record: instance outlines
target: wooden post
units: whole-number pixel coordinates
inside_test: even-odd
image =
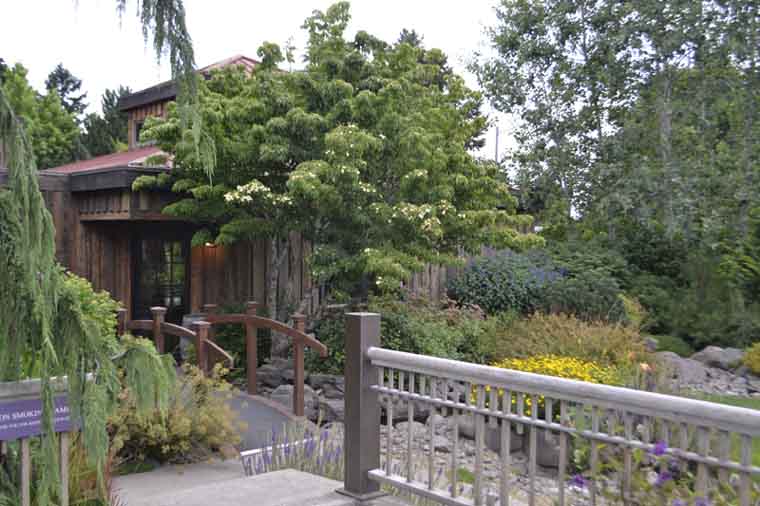
[[[199,370],[205,373],[208,372],[208,362],[206,342],[208,335],[209,323],[205,321],[198,321],[193,324],[196,334],[196,340],[195,344]]]
[[[165,345],[164,336],[161,327],[162,323],[164,323],[167,308],[158,306],[150,308],[153,318],[153,331],[154,341],[157,351],[161,354],[165,353]]]
[[[293,411],[296,416],[300,417],[304,416],[305,405],[304,392],[305,375],[304,354],[305,342],[300,338],[294,339],[294,384],[293,407]],[[292,316],[295,329],[302,333],[305,333],[305,315],[301,314],[296,314]]]
[[[380,347],[380,315],[375,313],[347,313],[346,317],[345,368],[345,408],[344,453],[345,463],[344,486],[339,492],[357,499],[361,502],[382,495],[379,484],[369,479],[368,471],[380,468],[380,406],[377,393],[370,389],[378,380],[378,372],[367,357],[366,352],[370,347]]]
[[[60,489],[60,500],[61,506],[69,506],[69,459],[70,437],[69,433],[64,432],[60,434],[60,476],[61,480]]]
[[[28,438],[21,439],[21,506],[31,506],[31,465],[30,442]]]
[[[208,315],[219,315],[219,308],[217,304],[205,304],[203,307],[203,311]],[[212,322],[208,331],[208,335],[207,339],[210,341],[215,342],[215,328]]]
[[[126,333],[126,322],[127,310],[123,308],[119,308],[117,312],[117,332],[119,338]]]
[[[249,318],[245,321],[246,337],[246,348],[247,370],[247,386],[249,395],[257,395],[257,365],[258,361],[257,346],[257,328]],[[253,301],[249,301],[246,305],[246,316],[256,316],[259,304]]]

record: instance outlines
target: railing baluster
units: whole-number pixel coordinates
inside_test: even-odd
[[[559,501],[559,506],[565,506],[565,485],[567,478],[566,473],[566,469],[568,457],[568,436],[566,432],[560,431],[560,437],[559,467],[558,471]],[[567,401],[561,399],[560,404],[560,425],[565,426],[568,424],[568,410]]]
[[[751,496],[751,475],[747,472],[741,472],[739,488],[740,502],[740,506],[750,506]],[[740,442],[741,446],[741,464],[746,467],[752,466],[752,453],[753,443],[751,435],[742,434]]]
[[[493,386],[489,386],[489,411],[494,412],[494,413],[498,411],[498,389]],[[498,418],[495,416],[489,416],[489,427],[493,429],[498,428]]]
[[[699,462],[697,468],[696,493],[701,496],[706,496],[707,490],[708,469],[706,464]],[[700,426],[697,429],[697,442],[698,454],[704,457],[709,457],[709,433],[706,427]]]
[[[511,422],[507,419],[501,419],[500,444],[501,471],[500,484],[500,506],[509,506],[509,496],[510,486],[509,481],[510,477],[511,439]],[[512,401],[507,401],[507,410],[510,406]]]
[[[529,430],[530,447],[529,454],[529,506],[534,506],[536,498],[536,483],[537,461],[537,429],[535,425],[530,425]],[[531,418],[534,422],[538,420],[539,397],[533,393],[531,398],[532,405],[531,408]]]
[[[393,416],[393,402],[392,395],[387,395],[386,398],[387,403],[386,408],[386,473],[389,477],[392,475],[392,448]],[[388,381],[387,387],[392,389],[394,383],[393,376],[394,372],[393,369],[387,369]]]
[[[451,461],[452,470],[451,471],[451,497],[455,499],[458,495],[458,457],[459,443],[458,445],[459,437],[459,411],[455,408],[453,411],[453,437]]]
[[[721,462],[723,463],[728,461],[730,457],[731,435],[728,431],[720,431],[718,435],[718,456]],[[728,483],[729,475],[728,471],[721,466],[718,471],[718,478],[721,483]]]
[[[485,425],[485,416],[479,413],[474,414],[475,432],[475,462],[473,496],[475,506],[480,506],[483,502],[482,484],[483,464],[483,453]],[[483,385],[478,384],[476,388],[476,408],[483,409],[485,401],[484,397],[484,389]]]
[[[516,394],[516,412],[519,417],[524,417],[524,395],[521,391]],[[517,427],[517,432],[520,436],[524,434],[524,427],[523,423],[519,423]]]
[[[435,451],[434,441],[435,435],[435,427],[433,421],[436,414],[436,409],[434,404],[431,404],[430,409],[429,422],[429,441],[428,464],[428,486],[429,490],[434,490],[434,481],[435,461],[434,463]],[[435,399],[435,393],[437,389],[437,378],[430,378],[431,399]]]
[[[552,423],[553,419],[553,401],[550,397],[545,397],[545,421],[548,423]],[[546,442],[551,442],[552,439],[551,435],[551,431],[548,429],[544,431],[544,437]]]
[[[689,440],[688,425],[685,423],[680,423],[679,426],[679,448],[685,452],[689,451]],[[688,462],[683,459],[679,459],[680,463],[680,467],[681,471],[686,471],[688,467]]]
[[[597,439],[591,439],[591,453],[590,457],[591,475],[590,487],[589,488],[591,506],[596,506],[597,487],[597,483],[599,476],[599,451]],[[599,418],[599,408],[595,406],[591,406],[591,431],[595,436],[599,431],[600,427]]]
[[[629,505],[631,500],[631,496],[632,460],[632,450],[630,446],[626,445],[623,450],[624,454],[624,469],[622,479],[622,493],[625,506]],[[634,436],[633,429],[633,417],[628,411],[623,414],[624,420],[624,434],[625,440],[629,442],[633,440]]]
[[[414,408],[414,403],[411,398],[407,400],[407,407],[408,411],[407,416],[408,433],[407,438],[407,482],[411,483],[413,480],[413,453],[412,449],[413,443]],[[409,373],[409,385],[408,389],[409,393],[414,393],[414,373]]]

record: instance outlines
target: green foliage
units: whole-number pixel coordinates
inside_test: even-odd
[[[2,86],[3,92],[9,103],[10,107],[18,117],[23,119],[27,136],[30,140],[37,167],[43,169],[68,163],[85,155],[80,150],[79,137],[80,133],[74,116],[65,110],[56,91],[49,91],[44,95],[39,95],[30,85],[27,78],[28,70],[18,63],[6,72]]]
[[[621,289],[617,281],[612,275],[609,267],[594,267],[597,257],[571,256],[559,256],[556,260],[544,251],[534,251],[524,254],[505,251],[491,256],[477,258],[469,264],[461,275],[450,282],[449,287],[450,296],[459,302],[477,305],[490,314],[506,311],[514,311],[527,315],[537,310],[571,314],[589,321],[602,320],[616,322],[627,321],[626,308]]]
[[[744,363],[755,375],[760,375],[760,342],[757,342],[751,347],[747,351],[744,359]]]
[[[489,335],[485,345],[492,353],[492,360],[496,361],[508,358],[527,358],[534,355],[557,356],[565,356],[613,367],[621,371],[631,371],[641,363],[648,363],[651,357],[647,354],[643,338],[635,327],[584,321],[568,315],[537,313],[528,318],[516,319],[508,325],[500,326],[497,331]]]
[[[160,462],[187,463],[202,459],[226,445],[234,446],[240,442],[240,432],[243,426],[226,400],[232,395],[231,387],[223,378],[226,371],[217,366],[211,376],[205,376],[197,367],[185,366],[176,388],[165,390],[168,399],[166,411],[148,411],[137,409],[143,401],[134,389],[125,389],[118,408],[109,420],[109,428],[112,455],[121,462],[140,462],[150,458]]]
[[[117,90],[106,89],[101,99],[102,114],[93,113],[87,114],[83,122],[84,131],[82,141],[90,155],[94,157],[112,153],[126,149],[128,140],[127,114],[119,109],[118,105],[120,98],[131,93],[130,88],[121,86]]]
[[[514,311],[524,314],[529,314],[545,305],[547,287],[558,280],[562,275],[545,255],[537,254],[520,254],[508,251],[491,256],[478,257],[469,264],[461,275],[450,282],[449,293],[452,298],[460,302],[479,306],[490,314],[506,311]]]
[[[547,286],[543,308],[548,312],[570,314],[587,321],[627,322],[627,316],[624,301],[621,297],[621,290],[617,280],[611,277],[601,270],[591,270],[571,276],[563,277]]]
[[[87,94],[83,93],[79,94],[83,82],[75,76],[60,63],[49,74],[45,82],[46,89],[56,92],[61,101],[61,103],[66,112],[77,118],[82,114],[88,105],[85,101]]]
[[[687,358],[691,357],[696,351],[684,340],[678,337],[667,335],[657,335],[652,337],[658,342],[657,351],[668,351],[673,352],[682,357]]]
[[[305,365],[308,371],[342,375],[344,371],[345,359],[345,322],[344,313],[333,314],[319,320],[314,329],[314,336],[328,348],[328,356],[323,358],[311,351],[307,352]]]
[[[519,232],[531,219],[516,213],[516,204],[497,165],[476,160],[467,149],[485,128],[485,119],[477,110],[482,98],[448,67],[445,56],[438,50],[404,44],[390,45],[362,31],[351,41],[343,34],[350,18],[348,3],[338,3],[324,12],[317,11],[304,22],[309,34],[306,72],[282,73],[273,67],[282,57],[278,47],[268,42],[260,51],[270,64],[258,66],[250,76],[236,68],[223,70],[201,85],[201,107],[207,131],[214,141],[219,168],[209,189],[199,161],[171,111],[167,119],[150,123],[146,134],[158,140],[163,149],[175,155],[173,175],[184,182],[179,188],[186,198],[165,211],[202,224],[219,245],[263,236],[287,242],[289,232],[299,231],[316,246],[310,262],[316,279],[356,295],[366,296],[368,291],[392,292],[428,262],[453,264],[461,248],[475,252],[482,244],[521,247],[542,242],[537,237]],[[272,255],[272,270],[280,268]]]

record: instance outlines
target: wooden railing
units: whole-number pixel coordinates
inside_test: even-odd
[[[663,494],[653,500],[648,493],[662,494],[661,489],[643,490],[641,483],[654,474],[658,480],[673,480],[680,472],[679,497],[673,504],[693,505],[714,504],[712,496],[719,490],[727,502],[716,503],[749,506],[760,500],[760,469],[752,460],[753,442],[760,438],[760,411],[636,390],[558,378],[384,349],[380,347],[380,314],[349,313],[346,320],[345,415],[345,488],[342,492],[361,499],[373,497],[383,484],[438,503],[453,506],[507,506],[515,490],[510,448],[514,430],[527,436],[527,502],[531,506],[537,503],[539,495],[551,494],[551,504],[570,505],[570,487],[582,487],[589,504],[623,504],[630,506],[665,504]],[[550,492],[537,489],[537,445],[539,437],[558,440],[558,477]],[[467,497],[462,493],[464,453],[459,445],[459,430],[466,417],[474,421],[475,454],[472,485]],[[394,410],[411,422],[420,407],[430,413],[424,437],[415,432],[413,422],[405,425],[406,448],[399,454],[393,455]],[[445,465],[436,459],[436,414],[447,416],[453,430]],[[484,438],[487,430],[493,431],[501,441],[494,480],[486,484]],[[574,445],[588,450],[588,464],[572,480],[568,478]],[[385,409],[387,426],[385,450],[381,456],[381,407]],[[419,449],[422,466],[415,468],[413,442]],[[448,486],[440,487],[435,476],[450,476]],[[615,500],[611,503],[602,493],[614,493]]]
[[[166,308],[160,307],[151,308],[153,319],[126,321],[126,310],[119,311],[119,335],[128,330],[152,332],[155,345],[159,353],[165,353],[165,336],[170,335],[191,340],[194,343],[200,369],[207,373],[213,366],[212,354],[219,356],[232,367],[235,360],[215,342],[215,332],[214,325],[227,324],[243,324],[246,331],[247,386],[248,394],[257,395],[257,366],[258,362],[257,343],[257,328],[265,328],[286,335],[293,341],[294,379],[293,411],[296,416],[304,416],[305,347],[313,349],[323,357],[328,356],[326,346],[305,332],[305,316],[300,314],[292,315],[294,327],[281,322],[256,315],[259,303],[249,301],[246,305],[246,312],[241,314],[221,314],[216,305],[208,304],[204,306],[203,320],[192,324],[193,330],[173,324],[164,322]]]
[[[30,432],[29,424],[34,424],[36,434],[12,439],[19,442],[20,470],[20,488],[19,492],[21,506],[31,506],[31,487],[33,483],[31,447],[31,440],[39,437],[41,416],[41,383],[39,379],[7,383],[0,383],[0,404],[6,407],[15,403],[29,403],[39,406],[29,408],[18,414],[27,416],[19,416],[15,423],[21,423],[26,424],[26,428],[8,428],[10,424],[14,423],[13,416],[9,415],[10,420],[0,419],[0,435],[6,431],[11,433],[15,430],[22,432]],[[60,506],[69,506],[69,465],[70,431],[59,430],[56,422],[56,429],[58,433],[59,451],[60,479],[59,502]],[[11,441],[1,440],[0,445],[0,467],[9,454]],[[52,382],[56,392],[63,394],[66,389],[66,381],[53,378]],[[28,414],[33,411],[38,414],[32,415]]]
[[[289,326],[281,322],[257,315],[258,303],[249,301],[246,305],[246,312],[242,314],[219,314],[218,306],[213,304],[204,305],[204,317],[212,326],[218,324],[241,324],[245,326],[246,336],[247,382],[248,394],[257,395],[257,366],[258,362],[257,343],[257,328],[266,328],[285,335],[292,339],[294,367],[294,380],[293,411],[296,416],[304,416],[304,392],[305,368],[304,362],[305,348],[309,347],[319,353],[321,357],[326,357],[328,351],[325,345],[309,335],[305,333],[305,316],[301,314],[292,315],[294,327]],[[210,334],[213,342],[213,326]]]

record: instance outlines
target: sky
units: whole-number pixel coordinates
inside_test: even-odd
[[[126,85],[136,91],[170,78],[168,67],[157,64],[151,45],[145,43],[136,13],[137,0],[127,0],[127,7],[122,19],[116,14],[116,0],[0,0],[0,56],[10,64],[21,62],[28,70],[31,84],[42,91],[47,74],[60,62],[82,81],[91,110],[100,110],[100,97],[105,89]],[[248,0],[184,0],[188,26],[194,45],[197,66],[201,67],[236,54],[242,54],[256,58],[256,50],[265,40],[283,45],[291,36],[298,54],[296,66],[300,63],[307,35],[300,27],[314,9],[324,10],[334,2],[327,0],[288,0],[270,1]],[[443,49],[455,70],[465,76],[470,86],[477,87],[476,79],[466,71],[466,65],[476,50],[488,51],[484,29],[495,22],[494,0],[353,0],[351,4],[352,21],[348,29],[349,38],[358,30],[364,30],[386,41],[395,41],[403,28],[413,29],[423,36],[425,46]],[[481,154],[493,158],[495,150],[495,127],[488,132],[486,146]],[[499,116],[501,147],[509,140],[510,121]]]

